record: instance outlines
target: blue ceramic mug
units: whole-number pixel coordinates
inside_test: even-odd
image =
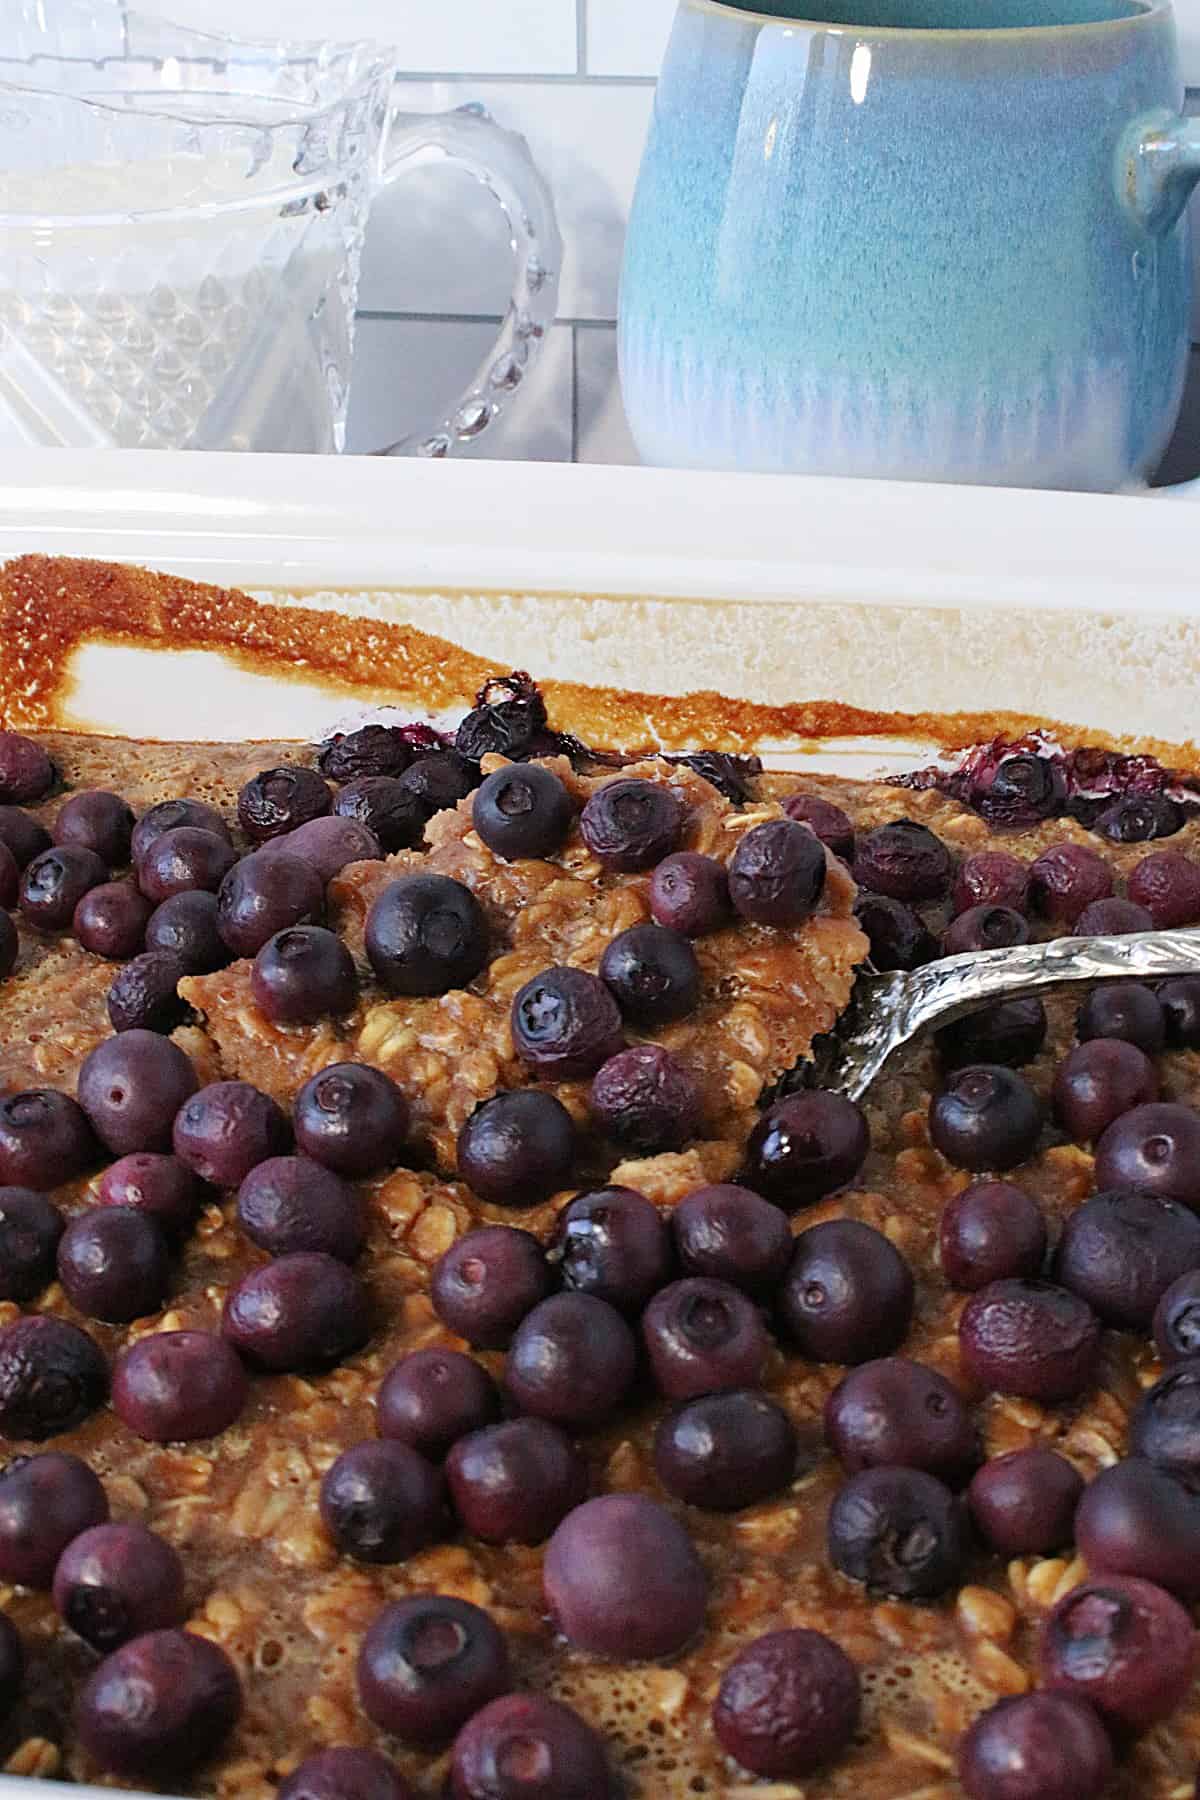
[[[712,0],[681,0],[657,94],[629,230],[621,297],[620,358],[625,407],[641,457],[654,464],[1111,490],[1146,479],[1167,444],[1178,408],[1187,356],[1189,286],[1186,199],[1200,175],[1200,121],[1184,120],[1173,16],[1167,0],[813,0],[813,18],[791,18],[803,0],[763,0],[757,11]]]

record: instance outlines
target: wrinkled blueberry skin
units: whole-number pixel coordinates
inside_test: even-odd
[[[883,1466],[865,1470],[848,1480],[833,1499],[828,1522],[828,1547],[833,1566],[852,1579],[864,1583],[870,1591],[910,1600],[934,1598],[960,1583],[966,1552],[966,1535],[960,1502],[942,1482],[923,1471]]]
[[[74,1428],[105,1402],[110,1380],[106,1360],[94,1340],[79,1327],[48,1315],[21,1318],[0,1329],[0,1435],[20,1440],[42,1440]]]
[[[713,1710],[713,1728],[724,1751],[752,1773],[768,1777],[801,1777],[821,1767],[847,1748],[858,1727],[861,1702],[859,1672],[844,1651],[828,1637],[811,1630],[795,1629],[775,1632],[759,1638],[743,1650],[724,1673]]]

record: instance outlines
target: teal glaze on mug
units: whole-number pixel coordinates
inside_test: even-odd
[[[652,464],[1110,490],[1147,478],[1166,446],[1179,405],[1188,349],[1187,195],[1200,175],[1200,123],[1177,117],[1182,98],[1173,16],[1166,0],[821,0],[821,20],[791,19],[782,0],[755,12],[713,0],[681,0],[662,72],[630,222],[621,294],[619,345],[624,404],[640,454]]]

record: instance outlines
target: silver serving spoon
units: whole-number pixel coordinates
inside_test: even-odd
[[[988,1003],[1054,993],[1078,983],[1200,974],[1200,927],[1112,936],[1066,938],[946,957],[908,973],[860,971],[849,1002],[833,1031],[815,1039],[810,1060],[798,1068],[788,1085],[827,1088],[859,1102],[894,1054],[926,1028],[948,1024]]]

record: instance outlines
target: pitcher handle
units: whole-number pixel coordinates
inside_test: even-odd
[[[374,454],[445,458],[461,445],[475,440],[499,415],[534,366],[555,315],[563,246],[550,193],[522,136],[498,125],[481,105],[473,103],[440,115],[393,112],[383,153],[383,180],[388,182],[433,157],[461,163],[493,195],[508,221],[514,258],[514,281],[510,301],[498,338],[475,373],[467,390],[445,417],[431,428],[412,433]]]
[[[1119,192],[1129,212],[1147,232],[1162,236],[1177,223],[1200,176],[1200,118],[1179,115],[1164,107],[1146,113],[1126,127],[1118,143],[1116,176]]]

